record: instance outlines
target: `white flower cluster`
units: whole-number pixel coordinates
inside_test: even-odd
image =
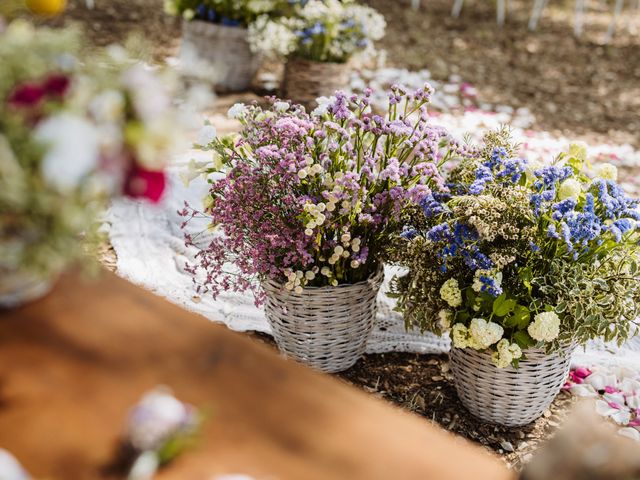
[[[252,51],[271,57],[286,57],[295,52],[300,55],[316,61],[344,61],[355,52],[372,48],[372,43],[382,38],[386,27],[384,17],[371,8],[348,1],[331,0],[309,1],[299,9],[296,16],[288,18],[271,18],[267,15],[260,16],[249,27],[249,41]]]
[[[609,163],[604,163],[597,166],[595,170],[596,176],[604,180],[608,180],[617,181],[618,179],[618,172],[617,167]]]
[[[287,277],[287,281],[284,287],[288,290],[291,290],[300,295],[303,292],[303,288],[308,282],[313,280],[316,276],[316,274],[321,270],[315,265],[311,270],[303,271],[299,270],[295,271],[288,269],[284,272]]]
[[[322,202],[315,204],[308,202],[304,207],[304,211],[308,213],[311,218],[305,225],[305,234],[308,236],[314,236],[314,230],[317,226],[323,225],[326,219],[326,215],[322,212],[326,212],[326,204]]]
[[[459,286],[458,282],[454,277],[444,282],[439,292],[442,299],[450,306],[455,308],[462,305],[462,295]]]
[[[498,368],[505,368],[512,364],[513,360],[521,359],[522,355],[522,351],[518,344],[510,344],[507,339],[501,339],[496,346],[497,351],[492,353],[492,360]]]
[[[231,107],[230,107],[227,113],[227,117],[230,119],[235,119],[240,120],[245,116],[247,112],[247,106],[243,103],[236,103]]]
[[[438,325],[442,332],[446,331],[450,329],[453,318],[453,312],[447,309],[443,309],[438,312]]]
[[[252,52],[259,54],[263,54],[269,57],[286,57],[295,50],[298,39],[294,31],[285,20],[273,20],[268,15],[264,15],[257,18],[256,21],[249,25],[248,39]]]
[[[580,195],[582,191],[582,184],[577,180],[573,178],[569,178],[561,184],[558,192],[558,196],[559,200],[564,200],[570,198],[577,200]]]
[[[314,163],[304,167],[299,170],[297,174],[300,179],[304,179],[310,176],[322,174],[324,170],[322,166],[318,163]]]
[[[217,136],[217,130],[214,126],[210,124],[205,124],[201,129],[198,134],[196,142],[196,146],[206,147],[214,141]]]
[[[558,337],[560,329],[560,320],[558,316],[555,312],[552,311],[546,312],[539,313],[534,317],[534,321],[529,325],[527,330],[530,336],[535,340],[543,342],[550,342]]]
[[[489,322],[480,318],[473,318],[468,328],[464,325],[460,323],[454,325],[452,329],[452,335],[454,347],[462,349],[467,348],[471,348],[477,350],[483,350],[488,348],[499,341],[504,333],[504,329],[498,324],[493,322]]]

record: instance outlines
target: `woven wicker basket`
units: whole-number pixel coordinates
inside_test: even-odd
[[[365,351],[367,342],[373,329],[377,306],[375,301],[384,275],[381,270],[367,280],[355,284],[333,287],[307,288],[298,294],[285,290],[281,284],[271,281],[262,284],[267,296],[265,313],[271,327],[272,333],[281,352],[286,356],[325,372],[337,372],[345,370],[354,365]]]
[[[451,349],[450,356],[455,385],[459,397],[466,408],[475,416],[484,421],[510,427],[525,425],[540,417],[558,394],[568,375],[572,348],[548,355],[541,350],[531,349],[525,351],[527,359],[520,362],[518,370],[512,367],[500,369],[493,364],[489,353],[481,352],[470,349]]]
[[[44,276],[17,270],[12,270],[0,268],[0,308],[14,308],[36,300],[46,295],[52,288],[57,277],[56,273],[49,276]]]
[[[348,84],[350,67],[348,63],[333,63],[317,62],[293,58],[286,63],[283,84],[283,96],[295,102],[303,105],[309,110],[315,108],[317,98],[321,96],[332,96],[336,90],[342,89]]]
[[[249,31],[245,28],[225,26],[199,20],[183,21],[182,38],[181,61],[186,63],[193,62],[193,56],[197,57],[198,61],[204,61],[211,67],[214,76],[212,80],[218,90],[222,92],[241,91],[248,89],[261,63],[261,59],[251,51],[247,37]],[[187,71],[190,66],[186,65]]]

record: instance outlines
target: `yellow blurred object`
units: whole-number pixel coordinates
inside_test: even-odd
[[[25,0],[26,5],[29,10],[35,14],[43,16],[54,16],[59,14],[63,12],[66,7],[67,0]]]

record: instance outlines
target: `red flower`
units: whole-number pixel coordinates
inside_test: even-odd
[[[15,88],[13,92],[10,95],[8,99],[9,104],[16,107],[32,107],[38,104],[42,99],[45,93],[44,89],[41,86],[34,83],[25,83]]]
[[[71,83],[69,77],[61,74],[53,74],[46,79],[44,83],[43,88],[46,94],[47,95],[55,97],[63,97],[68,90]]]
[[[146,170],[140,167],[134,166],[125,180],[124,193],[128,196],[134,198],[145,198],[156,204],[161,198],[166,186],[166,177],[164,171],[154,171]]]

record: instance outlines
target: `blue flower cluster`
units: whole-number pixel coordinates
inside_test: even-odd
[[[488,183],[499,180],[517,184],[525,171],[527,163],[526,160],[519,158],[510,158],[507,151],[504,147],[496,147],[492,152],[490,157],[480,165],[478,167],[475,172],[475,179],[468,188],[468,192],[473,195],[479,195],[483,193]]]
[[[316,22],[313,26],[296,31],[295,34],[300,38],[303,44],[309,44],[313,41],[313,37],[323,34],[326,30],[325,25],[320,22]]]
[[[496,280],[486,275],[480,275],[479,280],[482,286],[481,285],[480,291],[491,295],[494,297],[500,296],[503,292],[503,290]]]
[[[449,210],[444,202],[450,198],[450,195],[441,193],[430,193],[421,200],[419,205],[422,209],[424,213],[427,218],[431,218],[446,212]]]
[[[573,174],[573,169],[568,166],[563,166],[551,165],[535,171],[534,174],[537,179],[533,185],[534,192],[530,197],[533,214],[539,217],[545,208],[545,203],[554,202],[557,192],[557,186]],[[562,214],[568,213],[566,212],[576,207],[574,206],[570,207],[568,202],[557,208],[565,209],[560,213]],[[556,213],[556,217],[560,215]],[[553,209],[556,209],[554,205]]]
[[[472,271],[480,269],[490,269],[494,267],[493,262],[484,254],[480,250],[476,242],[479,240],[478,232],[471,226],[464,223],[457,222],[452,226],[445,222],[431,228],[426,235],[427,239],[435,243],[442,243],[444,247],[436,254],[444,261],[441,270],[447,272],[447,260],[458,256],[462,258],[466,266]]]
[[[590,190],[585,196],[585,200],[581,204],[576,200],[571,198],[560,201],[551,205],[551,219],[556,222],[549,225],[547,231],[547,237],[555,239],[561,239],[565,244],[569,253],[573,253],[573,258],[577,259],[581,253],[587,252],[593,244],[601,245],[604,240],[603,234],[610,232],[616,242],[620,242],[626,232],[636,229],[636,221],[640,221],[640,213],[638,201],[627,196],[619,185],[613,181],[609,180],[596,179],[592,183]],[[533,195],[532,202],[535,206],[539,196]]]

